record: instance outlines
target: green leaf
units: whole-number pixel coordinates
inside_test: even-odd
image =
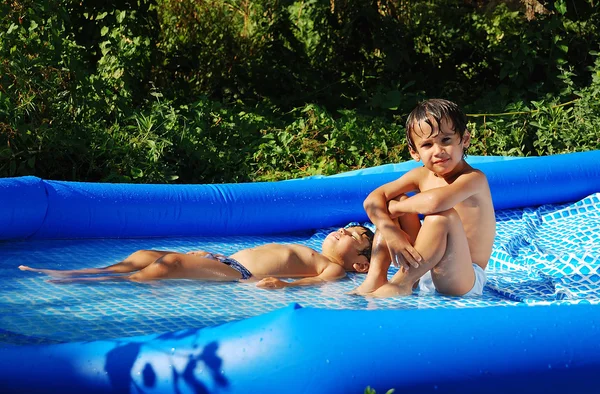
[[[567,8],[566,4],[564,0],[557,0],[559,1],[555,1],[554,5],[557,12],[562,15],[566,14],[567,10]]]
[[[134,167],[134,168],[131,169],[131,174],[133,179],[135,179],[143,177],[144,173],[143,173],[142,169]]]
[[[11,24],[7,31],[7,34],[9,34],[18,29],[19,27],[19,26],[13,23],[14,24]]]
[[[126,14],[126,11],[117,11],[117,15],[116,18],[118,23],[121,24],[125,18]]]

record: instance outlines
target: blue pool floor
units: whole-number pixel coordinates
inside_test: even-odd
[[[334,228],[298,234],[263,237],[222,237],[198,238],[7,241],[0,243],[0,346],[55,343],[113,338],[211,326],[259,315],[297,302],[306,307],[337,309],[459,308],[497,306],[522,306],[550,303],[600,303],[598,267],[600,260],[600,200],[597,194],[575,203],[498,212],[497,236],[493,255],[487,271],[489,280],[482,297],[459,298],[414,292],[413,296],[390,299],[377,299],[352,296],[345,294],[361,283],[364,275],[352,273],[344,280],[319,286],[276,290],[261,290],[250,284],[228,283],[210,283],[188,280],[174,280],[149,283],[110,282],[58,284],[48,283],[46,276],[16,269],[21,264],[50,269],[70,269],[111,265],[139,249],[154,249],[180,251],[201,250],[230,254],[237,250],[268,242],[301,243],[320,251],[320,245],[325,235]]]

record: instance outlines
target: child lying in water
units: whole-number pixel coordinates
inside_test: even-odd
[[[343,278],[347,271],[368,272],[373,236],[373,232],[364,226],[351,226],[328,234],[322,245],[322,254],[301,244],[268,244],[241,250],[228,257],[203,251],[190,252],[186,254],[168,251],[144,250],[137,251],[119,263],[103,268],[89,268],[70,270],[39,269],[21,265],[20,270],[38,272],[62,279],[52,280],[56,283],[115,280],[127,280],[139,282],[162,279],[193,279],[209,281],[234,281],[257,282],[257,287],[268,289],[276,289],[292,286],[302,286],[337,280]],[[285,282],[277,278],[303,277],[293,282]],[[85,277],[77,277],[81,275],[95,275],[99,276]],[[127,275],[102,275],[104,274],[129,274]]]

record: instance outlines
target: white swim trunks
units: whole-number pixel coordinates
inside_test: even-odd
[[[487,281],[487,277],[485,272],[479,265],[472,263],[475,275],[475,282],[471,290],[463,296],[478,296],[482,295],[483,289]],[[427,271],[421,278],[419,282],[419,293],[435,293],[436,291],[431,275],[431,271]]]
[[[473,288],[467,293],[463,296],[478,296],[482,295],[484,287],[487,281],[487,277],[485,271],[477,264],[473,264],[475,276],[475,282]]]

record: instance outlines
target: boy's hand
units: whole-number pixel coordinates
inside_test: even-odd
[[[263,289],[280,289],[286,287],[288,283],[273,277],[269,277],[263,279],[258,282],[257,282],[256,286]]]
[[[404,212],[395,209],[395,206],[400,202],[395,200],[392,200],[388,202],[388,213],[391,219],[396,219],[404,215]]]
[[[401,235],[392,240],[388,240],[387,243],[393,265],[398,268],[402,267],[403,269],[407,270],[411,267],[417,268],[422,261],[422,257],[410,243],[406,235]]]

